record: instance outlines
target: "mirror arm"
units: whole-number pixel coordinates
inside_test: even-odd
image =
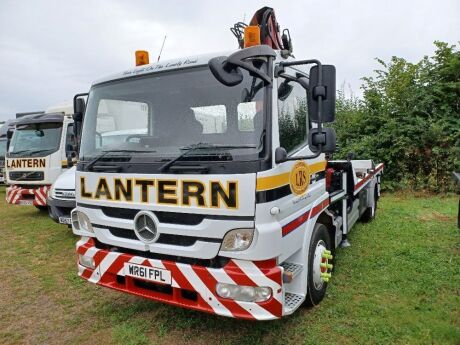
[[[249,63],[246,62],[242,60],[238,60],[236,59],[230,60],[230,56],[226,61],[227,66],[232,66],[231,68],[227,67],[224,66],[224,69],[230,69],[234,68],[234,66],[240,67],[248,71],[250,74],[255,75],[261,79],[268,84],[272,84],[272,78],[267,75],[266,74],[261,72],[256,68]]]
[[[246,70],[255,75],[270,85],[272,82],[272,77],[262,72],[255,67],[251,64],[245,61],[247,59],[258,58],[263,57],[268,59],[271,58],[276,58],[276,54],[273,49],[265,45],[260,45],[243,49],[236,52],[230,55],[227,59],[225,63],[228,66],[223,68],[232,68],[233,66],[237,66],[242,68]]]
[[[285,61],[279,63],[280,67],[282,68],[290,66],[302,65],[311,64],[315,64],[319,66],[317,67],[321,67],[321,63],[319,60],[315,59],[309,59],[307,60],[288,61]]]
[[[280,72],[276,75],[279,77],[285,78],[287,80],[295,82],[297,81],[297,78],[294,77],[283,72]]]

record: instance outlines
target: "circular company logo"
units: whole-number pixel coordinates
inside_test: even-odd
[[[156,221],[153,214],[148,211],[141,211],[134,217],[134,230],[136,235],[142,242],[147,243],[151,243],[155,242],[158,238],[159,234],[157,230]]]
[[[290,174],[290,187],[292,192],[296,195],[300,195],[306,192],[310,183],[310,173],[308,164],[302,161],[298,161],[293,167]]]

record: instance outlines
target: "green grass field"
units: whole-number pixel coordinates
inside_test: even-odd
[[[325,299],[321,305],[312,309],[302,308],[293,315],[282,320],[266,322],[249,322],[209,315],[164,305],[102,288],[81,280],[76,273],[75,238],[67,227],[53,223],[46,214],[33,208],[5,205],[3,187],[0,192],[0,343],[5,344],[226,344],[386,344],[390,343],[413,344],[460,344],[460,233],[456,226],[457,197],[401,195],[384,195],[380,202],[376,220],[369,224],[358,224],[349,237],[353,247],[337,252],[336,268]]]

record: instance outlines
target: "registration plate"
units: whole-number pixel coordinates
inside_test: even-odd
[[[35,201],[31,200],[19,200],[19,205],[33,205],[33,202]]]
[[[71,218],[69,217],[59,217],[59,222],[60,224],[64,224],[71,225]]]
[[[171,273],[170,271],[153,267],[145,266],[129,263],[125,263],[124,267],[124,271],[125,275],[150,281],[158,283],[166,284],[171,285]]]

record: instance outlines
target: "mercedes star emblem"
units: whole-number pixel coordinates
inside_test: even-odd
[[[147,244],[155,242],[158,239],[159,235],[157,230],[156,221],[155,217],[152,212],[148,211],[141,211],[134,217],[134,230],[137,237],[143,242]]]

